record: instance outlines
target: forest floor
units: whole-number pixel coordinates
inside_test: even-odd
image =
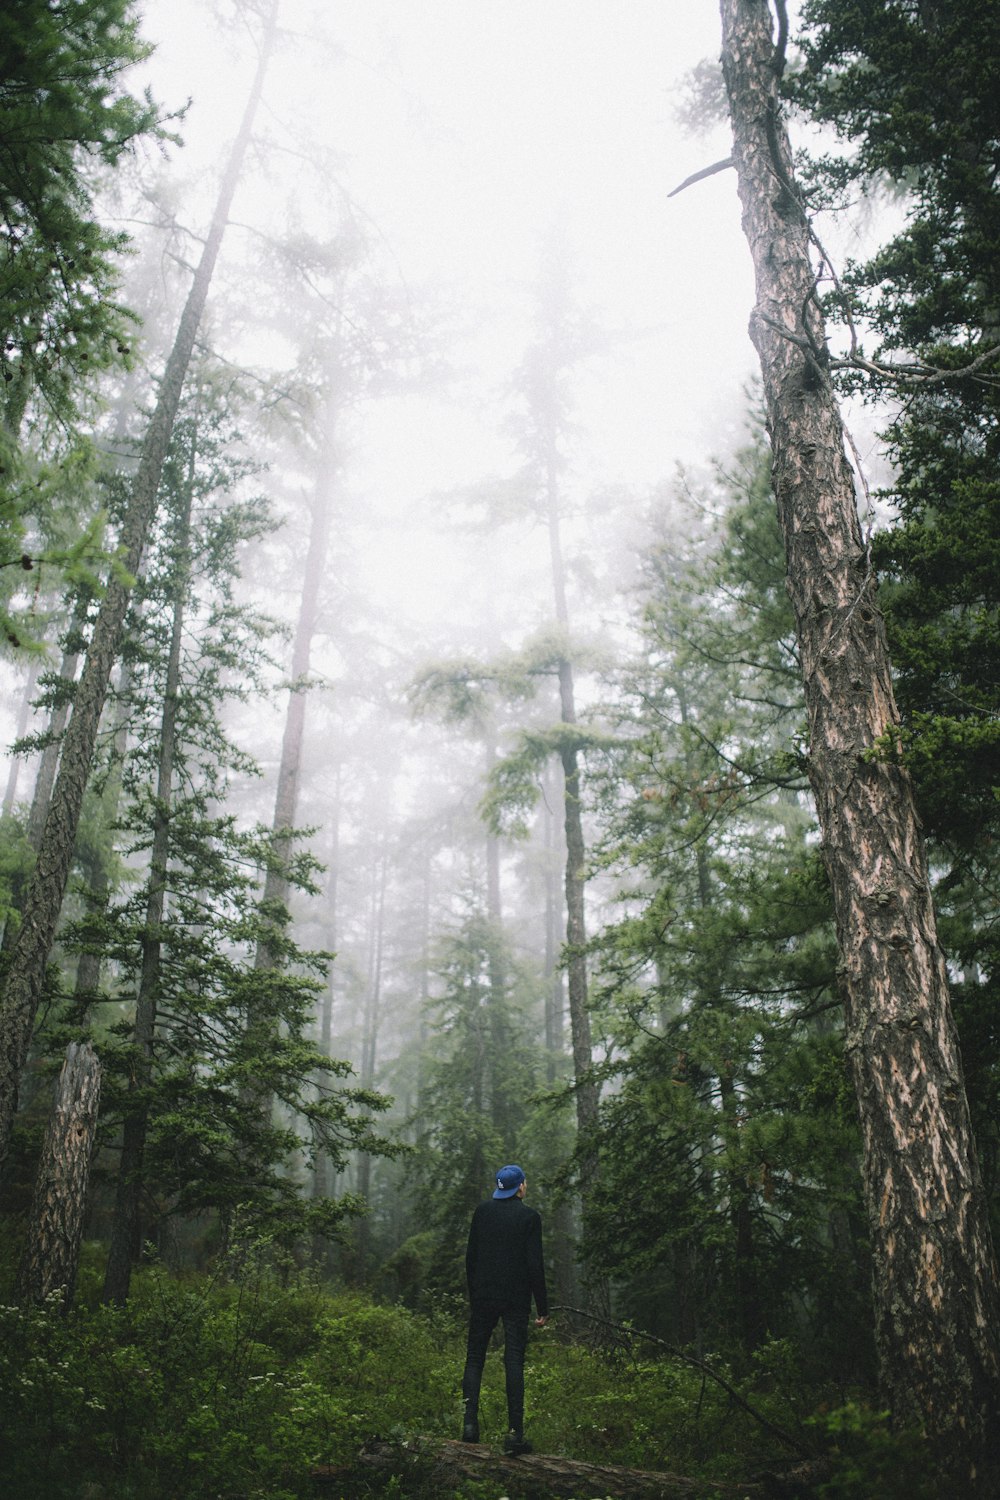
[[[732,1500],[815,1495],[827,1500],[917,1500],[930,1494],[917,1452],[888,1433],[878,1412],[806,1384],[787,1343],[771,1345],[740,1371],[719,1358],[712,1362],[723,1383],[681,1359],[620,1348],[609,1355],[552,1326],[529,1345],[526,1367],[527,1427],[536,1452],[508,1460],[487,1440],[506,1425],[501,1353],[488,1359],[480,1412],[486,1442],[476,1447],[458,1442],[464,1324],[458,1299],[420,1311],[375,1302],[363,1294],[258,1273],[239,1282],[184,1278],[151,1269],[138,1276],[126,1308],[104,1307],[85,1275],[69,1315],[56,1303],[35,1307],[0,1306],[0,1493],[22,1500],[397,1500],[498,1500],[505,1497],[640,1500]]]

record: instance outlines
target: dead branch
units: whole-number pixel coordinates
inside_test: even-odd
[[[668,198],[672,198],[690,186],[699,181],[734,166],[734,158],[730,156],[696,172],[690,175],[668,194]]]

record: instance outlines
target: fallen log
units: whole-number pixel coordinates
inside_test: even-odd
[[[412,1440],[404,1444],[374,1438],[359,1452],[355,1474],[359,1469],[409,1479],[414,1490],[420,1487],[447,1489],[468,1480],[501,1482],[506,1493],[528,1500],[547,1500],[551,1497],[571,1497],[575,1500],[764,1500],[780,1492],[767,1483],[756,1481],[739,1483],[694,1479],[677,1475],[574,1460],[556,1455],[536,1453],[510,1458],[484,1444],[474,1445],[453,1441]],[[344,1485],[345,1471],[341,1466],[313,1469],[313,1477],[319,1486]]]

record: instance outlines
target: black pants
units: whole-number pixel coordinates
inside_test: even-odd
[[[496,1303],[473,1301],[471,1308],[462,1392],[465,1403],[465,1421],[477,1418],[481,1380],[490,1337],[498,1321],[502,1318],[504,1329],[504,1360],[509,1428],[519,1433],[523,1431],[524,1389],[524,1364],[530,1306],[510,1308]]]

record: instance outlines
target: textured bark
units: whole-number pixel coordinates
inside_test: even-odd
[[[63,747],[58,774],[0,1006],[0,1164],[6,1159],[17,1101],[18,1080],[26,1058],[70,868],[74,842],[109,680],[119,649],[131,589],[154,521],[160,477],[188,368],[261,93],[276,22],[277,0],[272,1],[253,84],[239,131],[228,160],[212,220],[161,383],[156,406],[145,437],[120,538],[119,566],[109,581],[93,631]]]
[[[970,1494],[996,1494],[993,1444],[1000,1400],[997,1275],[951,1012],[944,960],[938,944],[926,862],[907,774],[890,760],[869,752],[897,723],[885,637],[857,512],[838,408],[824,354],[824,329],[815,297],[808,227],[793,188],[790,150],[776,102],[779,65],[766,0],[722,0],[723,52],[743,222],[756,273],[756,306],[749,325],[763,371],[777,506],[786,549],[788,588],[796,619],[809,721],[809,767],[832,890],[840,950],[847,1053],[860,1108],[865,1193],[872,1241],[876,1334],[882,1378],[897,1421],[922,1425],[951,1484]]]
[[[64,1288],[64,1309],[70,1305],[74,1291],[87,1198],[87,1190],[101,1087],[101,1066],[90,1044],[70,1043],[60,1075],[37,1174],[26,1249],[19,1276],[19,1294],[22,1301],[41,1301],[56,1291]]]

